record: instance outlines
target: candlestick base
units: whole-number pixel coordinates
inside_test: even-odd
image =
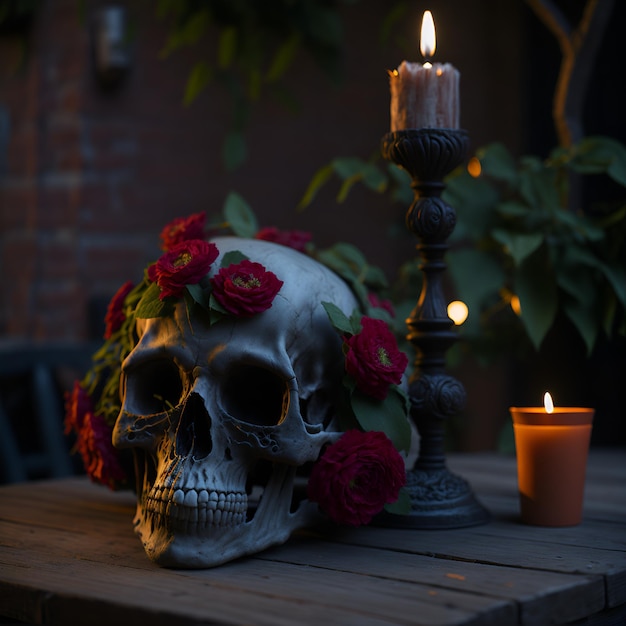
[[[407,482],[405,488],[410,497],[411,505],[409,514],[399,515],[383,512],[375,520],[376,525],[394,528],[438,529],[451,529],[479,525],[489,521],[490,515],[476,499],[467,481],[451,472],[446,468],[435,470],[421,470],[415,468],[407,472]]]
[[[475,498],[467,482],[449,471],[445,464],[444,429],[447,420],[461,412],[465,404],[465,390],[460,382],[445,373],[445,353],[457,339],[454,324],[447,314],[447,303],[443,294],[444,255],[448,247],[446,243],[456,224],[456,212],[440,196],[445,186],[443,178],[463,161],[469,144],[467,133],[463,129],[424,129],[391,132],[382,141],[382,156],[403,168],[412,176],[415,198],[406,215],[406,226],[418,239],[417,248],[421,258],[420,268],[425,276],[419,300],[407,321],[408,339],[417,352],[409,385],[410,413],[420,435],[420,451],[414,467],[408,472],[406,489],[412,502],[408,515],[381,514],[374,523],[392,527],[431,528],[456,528],[481,524],[488,521],[489,515]]]

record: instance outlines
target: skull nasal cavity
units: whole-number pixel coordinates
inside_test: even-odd
[[[289,402],[288,388],[285,380],[276,373],[258,366],[245,365],[237,368],[229,374],[222,393],[224,407],[230,415],[240,421],[261,426],[274,426],[280,423],[286,414]]]
[[[201,396],[196,393],[191,393],[182,411],[176,433],[176,454],[179,456],[187,456],[191,454],[196,459],[202,459],[209,455],[212,449],[211,428],[211,419],[205,407]]]

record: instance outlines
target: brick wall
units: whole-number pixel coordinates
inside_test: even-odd
[[[182,76],[189,64],[186,58],[177,64],[157,62],[165,32],[147,16],[134,53],[133,73],[118,92],[104,93],[94,79],[89,21],[82,21],[75,0],[43,1],[31,30],[27,31],[29,55],[18,71],[3,75],[0,101],[8,112],[10,131],[1,195],[0,249],[2,268],[0,327],[6,335],[39,339],[83,339],[90,333],[89,303],[106,301],[125,279],[139,277],[146,262],[159,253],[154,233],[175,214],[204,209],[204,147],[207,137],[200,126],[197,113],[184,110],[181,104]],[[13,51],[20,42],[4,41],[5,50]]]
[[[84,3],[88,10],[83,21],[76,0],[42,0],[32,27],[26,31],[28,56],[17,72],[10,64],[0,67],[0,112],[10,125],[5,168],[0,175],[0,335],[37,340],[80,340],[99,333],[103,306],[123,281],[140,279],[144,265],[158,255],[158,231],[173,217],[203,210],[216,212],[231,189],[239,192],[250,202],[263,224],[311,230],[320,246],[343,240],[354,242],[391,275],[400,262],[413,255],[414,243],[406,234],[395,242],[390,231],[402,232],[404,207],[390,207],[386,200],[357,188],[339,208],[333,199],[338,187],[326,189],[312,207],[300,214],[294,210],[315,170],[337,155],[368,156],[378,149],[379,138],[388,130],[389,96],[386,71],[407,55],[400,48],[378,46],[384,3],[362,0],[360,10],[348,12],[344,84],[334,88],[307,57],[300,59],[288,78],[302,109],[296,116],[267,98],[254,109],[249,132],[250,160],[237,172],[225,172],[220,159],[221,142],[230,119],[229,101],[219,88],[210,89],[188,108],[181,101],[191,56],[183,52],[164,59],[158,56],[165,41],[166,27],[155,19],[152,3],[132,3],[137,25],[131,48],[131,71],[125,84],[112,93],[102,93],[95,80],[91,56],[90,12],[98,2]],[[446,59],[463,69],[463,120],[478,145],[496,137],[515,145],[519,131],[510,121],[518,100],[513,96],[506,115],[500,103],[479,97],[485,80],[503,81],[502,72],[494,78],[484,72],[484,55],[477,47],[489,45],[488,24],[461,0],[441,2],[440,23],[448,25]],[[19,42],[0,35],[0,59],[11,61],[18,57]],[[492,61],[499,65],[519,63],[519,49],[512,47]],[[490,17],[501,25],[518,28],[492,8]],[[517,78],[511,73],[509,94],[517,93]],[[474,30],[465,27],[469,19],[477,23]],[[418,7],[410,19],[419,24]]]

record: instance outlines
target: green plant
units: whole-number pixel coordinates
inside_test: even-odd
[[[223,161],[228,169],[234,169],[245,161],[247,153],[244,131],[248,123],[251,105],[266,91],[291,110],[297,110],[298,104],[293,94],[286,85],[285,75],[301,51],[307,51],[322,70],[335,82],[340,78],[340,57],[343,41],[343,31],[339,8],[356,0],[188,0],[159,0],[156,6],[157,17],[168,23],[169,34],[161,55],[166,56],[179,50],[206,41],[214,45],[194,62],[187,80],[184,96],[184,104],[190,104],[210,83],[216,83],[229,94],[233,102],[231,123],[222,148]]]
[[[546,160],[526,156],[517,163],[501,143],[488,146],[476,153],[481,165],[481,176],[474,178],[465,170],[459,170],[450,177],[446,193],[449,201],[458,210],[459,224],[452,241],[462,244],[448,255],[450,269],[460,296],[474,313],[467,321],[466,332],[471,337],[492,324],[497,313],[512,303],[533,346],[538,350],[560,311],[571,320],[590,353],[600,335],[626,334],[626,193],[620,202],[610,206],[590,206],[585,210],[572,211],[568,206],[572,175],[603,175],[626,188],[626,148],[617,141],[602,137],[588,137],[570,149],[557,148]]]
[[[450,242],[453,248],[447,258],[457,293],[469,306],[470,315],[462,331],[478,352],[487,353],[495,346],[511,346],[506,337],[519,337],[521,330],[537,350],[560,312],[571,320],[590,353],[600,335],[626,334],[626,193],[621,201],[611,205],[596,206],[592,203],[584,210],[571,210],[570,205],[571,184],[578,178],[604,176],[606,184],[614,183],[626,189],[626,146],[607,137],[588,137],[571,148],[556,148],[545,161],[533,156],[522,157],[518,163],[502,144],[493,144],[479,150],[475,157],[481,166],[480,176],[472,176],[465,167],[460,167],[448,177],[444,197],[457,211],[458,223]],[[302,207],[308,206],[318,191],[335,174],[341,182],[337,200],[344,201],[352,185],[361,182],[374,191],[390,194],[390,199],[408,206],[413,196],[408,175],[394,165],[370,159],[337,159],[320,169],[313,178],[301,202]],[[406,311],[405,301],[395,303]],[[511,304],[519,311],[519,316],[512,313]]]

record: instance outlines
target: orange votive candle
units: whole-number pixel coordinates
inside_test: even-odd
[[[529,524],[545,526],[568,526],[580,524],[582,518],[585,476],[594,409],[578,407],[555,407],[551,413],[540,407],[510,407],[513,422],[517,460],[518,486],[522,521]]]

